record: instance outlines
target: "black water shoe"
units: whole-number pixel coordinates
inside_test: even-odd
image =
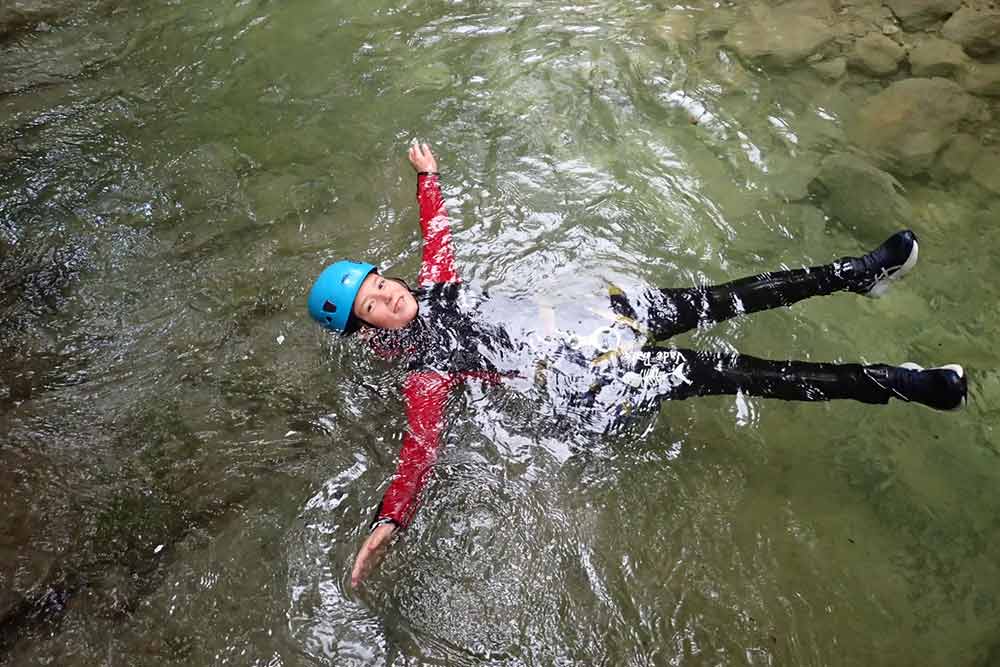
[[[902,400],[917,402],[939,410],[955,410],[965,406],[967,399],[967,383],[964,370],[960,365],[954,364],[936,368],[925,369],[915,363],[904,363],[900,367],[891,369],[889,385],[896,397]]]
[[[861,257],[845,260],[839,267],[851,284],[852,291],[874,298],[882,297],[888,290],[892,282],[901,278],[915,266],[918,256],[917,236],[911,230],[904,230],[896,233],[877,248]]]

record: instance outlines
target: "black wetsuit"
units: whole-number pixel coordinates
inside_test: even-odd
[[[510,383],[529,394],[539,390],[552,398],[546,402],[558,418],[602,432],[622,422],[622,417],[655,410],[661,402],[703,395],[738,394],[803,401],[851,399],[867,403],[886,403],[896,394],[889,381],[890,366],[766,360],[743,355],[686,350],[656,345],[678,334],[740,315],[792,304],[806,298],[841,291],[862,291],[871,278],[862,260],[849,258],[815,268],[767,273],[716,286],[647,290],[632,297],[612,288],[607,317],[588,332],[550,331],[540,325],[536,304],[522,301],[504,305],[461,284],[455,266],[449,225],[435,174],[417,178],[425,249],[416,294],[420,308],[418,316],[406,329],[370,331],[369,342],[377,352],[404,360],[410,370],[403,391],[408,423],[399,466],[379,509],[377,520],[406,525],[415,509],[417,495],[436,456],[446,400],[452,388],[472,378],[494,383]]]

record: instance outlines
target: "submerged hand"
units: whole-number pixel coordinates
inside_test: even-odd
[[[356,557],[351,574],[351,588],[356,588],[377,560],[379,556],[378,551],[389,541],[396,529],[395,524],[384,524],[378,526],[367,538],[361,547]]]
[[[410,148],[408,154],[409,160],[416,172],[437,172],[437,166],[436,160],[428,144],[421,144],[415,143]]]

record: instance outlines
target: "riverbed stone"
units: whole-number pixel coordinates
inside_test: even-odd
[[[653,23],[653,32],[655,37],[669,44],[683,44],[693,41],[696,35],[696,27],[693,15],[680,11],[668,11]]]
[[[982,151],[982,145],[978,138],[968,134],[960,133],[953,138],[946,148],[942,151],[937,164],[938,175],[946,178],[953,178],[963,176],[967,173]]]
[[[883,27],[890,25],[895,27],[896,20],[891,10],[880,1],[864,0],[860,2],[842,2],[842,9],[837,13],[837,26],[847,26],[849,33],[857,37],[861,37],[868,33],[876,30],[882,31]]]
[[[993,193],[1000,195],[1000,152],[994,151],[982,151],[979,156],[971,166],[969,170],[969,174],[976,183]]]
[[[779,5],[779,11],[790,15],[810,17],[821,21],[828,24],[832,22],[837,18],[836,10],[839,6],[839,2],[830,0],[786,0]]]
[[[905,49],[893,40],[878,32],[871,32],[855,42],[854,46],[848,58],[848,65],[865,73],[874,76],[888,76],[898,71],[899,64],[906,56]]]
[[[786,68],[803,61],[834,39],[834,32],[822,21],[813,17],[796,15],[787,10],[773,9],[764,5],[755,5],[750,8],[747,17],[732,28],[725,37],[725,44],[743,58],[769,67]]]
[[[825,79],[833,81],[838,80],[843,77],[846,72],[847,66],[847,57],[839,57],[814,63],[811,66],[819,75]]]
[[[4,586],[0,588],[0,624],[9,621],[23,601],[23,597],[10,588]]]
[[[718,37],[727,33],[738,21],[738,17],[735,11],[720,9],[714,9],[709,12],[703,12],[697,26],[697,34],[702,37]]]
[[[1000,48],[1000,9],[994,8],[980,8],[962,7],[951,16],[942,28],[942,36],[961,45],[966,52],[972,55],[986,55]]]
[[[0,39],[8,38],[26,30],[30,30],[40,24],[53,21],[68,9],[60,3],[48,0],[14,0],[0,3]]]
[[[967,91],[975,95],[991,97],[1000,97],[1000,64],[993,64],[973,63],[964,69],[960,78],[960,82]]]
[[[947,144],[956,133],[961,122],[975,114],[976,102],[956,83],[944,78],[910,78],[894,83],[865,102],[849,126],[849,135],[859,146],[873,155],[881,167],[907,175],[917,174],[927,170],[933,162],[938,151]]]
[[[452,72],[448,65],[441,61],[428,63],[420,67],[413,68],[407,71],[407,81],[411,90],[419,90],[423,91],[438,90],[445,88],[452,82]]]
[[[7,142],[0,142],[0,164],[13,161],[17,156],[18,152],[16,147],[13,143]]]
[[[959,74],[970,60],[961,47],[957,44],[948,40],[935,37],[931,37],[917,43],[910,51],[909,58],[912,75],[919,77],[951,77]]]
[[[910,31],[928,28],[957,11],[961,5],[961,0],[884,0],[906,29]]]
[[[876,237],[908,224],[912,217],[912,208],[902,193],[903,188],[896,178],[858,156],[847,153],[838,153],[822,159],[817,175],[810,185],[810,190],[820,198],[827,213],[848,225],[856,225],[871,232]]]

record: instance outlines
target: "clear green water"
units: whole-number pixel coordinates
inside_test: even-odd
[[[572,300],[603,279],[629,287],[720,281],[776,266],[811,264],[866,249],[886,233],[825,219],[813,201],[787,201],[808,166],[844,142],[842,124],[871,86],[825,84],[806,71],[778,75],[742,68],[709,37],[675,43],[657,37],[664,6],[628,2],[193,2],[86,3],[52,29],[7,43],[0,54],[0,263],[3,267],[0,383],[0,662],[15,665],[797,664],[984,665],[1000,662],[1000,447],[996,334],[998,261],[990,243],[1000,206],[971,189],[906,182],[923,248],[919,270],[882,302],[839,296],[720,325],[677,342],[768,357],[965,364],[973,381],[968,411],[943,415],[912,406],[810,405],[715,398],[667,404],[649,431],[571,451],[562,443],[505,428],[505,410],[475,390],[453,400],[447,443],[420,513],[361,592],[346,587],[351,562],[394,465],[403,424],[393,371],[322,335],[306,318],[303,294],[324,262],[347,255],[368,258],[407,276],[420,263],[413,179],[403,153],[413,138],[431,142],[439,155],[464,277],[494,291]],[[687,10],[698,25],[712,4],[692,1]]]

